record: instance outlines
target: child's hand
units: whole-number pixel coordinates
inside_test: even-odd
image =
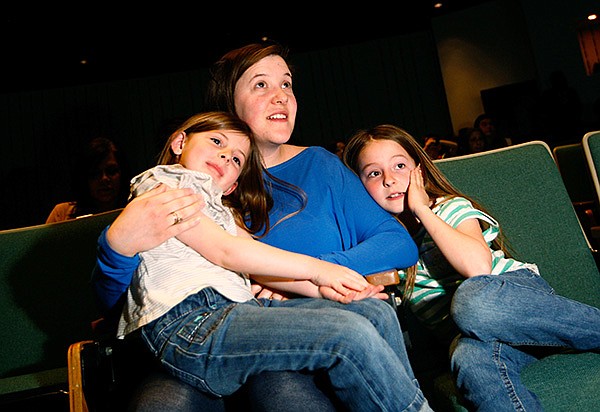
[[[366,289],[370,289],[371,286],[363,276],[352,270],[343,266],[321,260],[317,260],[315,269],[311,268],[314,274],[310,280],[314,285],[329,287],[335,292],[345,297],[349,295],[352,301],[354,298],[352,292],[362,292]]]
[[[360,292],[353,291],[345,295],[340,294],[333,289],[329,287],[325,286],[320,286],[319,291],[320,295],[324,298],[336,301],[346,304],[354,301],[361,300],[367,298],[372,297],[383,300],[388,300],[388,294],[381,292],[385,289],[383,285],[372,285],[368,284],[370,285],[364,289]]]
[[[416,216],[418,211],[421,207],[429,208],[430,199],[424,187],[424,183],[420,165],[410,171],[410,180],[407,192],[408,209]]]

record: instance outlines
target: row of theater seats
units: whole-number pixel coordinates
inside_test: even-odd
[[[597,250],[600,248],[600,185],[599,181],[600,165],[600,131],[586,133],[580,142],[557,146],[553,148],[552,152],[571,200],[584,230],[592,247]]]
[[[119,347],[108,341],[101,341],[89,325],[98,317],[89,282],[90,273],[94,263],[96,239],[101,230],[117,216],[117,211],[77,220],[0,232],[0,342],[0,410],[48,410],[101,411],[97,401],[112,405],[110,411],[125,410],[125,400],[117,407],[106,399],[123,394],[118,372],[122,354]],[[522,260],[537,263],[544,277],[559,294],[600,307],[600,275],[592,249],[587,241],[550,147],[542,141],[534,141],[476,154],[437,160],[436,164],[459,189],[480,201],[499,220],[515,254]],[[595,410],[600,403],[600,353],[570,353],[552,356],[537,362],[521,374],[526,385],[540,397],[546,411]],[[422,370],[415,364],[432,405],[436,411],[465,411],[448,370]],[[600,131],[586,139],[591,154],[600,159]]]

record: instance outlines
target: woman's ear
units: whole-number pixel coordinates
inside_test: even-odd
[[[232,193],[238,185],[238,183],[236,182],[234,182],[229,189],[226,190],[223,194],[223,196],[226,196]]]
[[[171,146],[170,144],[171,149],[175,155],[181,155],[183,148],[185,144],[186,133],[184,132],[180,132],[171,142]]]

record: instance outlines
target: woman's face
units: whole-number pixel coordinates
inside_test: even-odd
[[[478,153],[484,151],[485,145],[485,140],[481,131],[477,130],[474,130],[469,137],[469,145],[471,153]]]
[[[294,127],[297,109],[297,104],[292,87],[292,77],[289,69],[283,58],[275,54],[264,58],[253,65],[237,81],[234,94],[235,109],[239,117],[247,123],[255,134],[257,143],[261,149],[270,144],[280,145],[286,143],[290,138]]]
[[[121,187],[121,171],[117,160],[114,153],[110,153],[98,166],[94,173],[90,176],[88,180],[90,195],[98,205],[112,205],[118,198]]]
[[[485,118],[480,121],[478,128],[482,131],[483,135],[488,135],[492,134],[495,130],[495,126],[491,118]]]
[[[410,171],[416,168],[416,163],[403,147],[395,141],[389,140],[375,140],[368,143],[360,153],[358,160],[359,176],[367,191],[378,204],[387,211],[394,214],[398,214],[404,211],[405,205],[405,198],[410,179]]]

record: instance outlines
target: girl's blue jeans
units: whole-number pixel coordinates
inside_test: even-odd
[[[242,303],[233,303],[209,287],[189,297],[158,319],[142,328],[142,336],[152,352],[157,355],[170,373],[182,380],[206,392],[219,396],[232,394],[251,376],[264,371],[305,370],[309,371],[326,370],[336,394],[351,411],[409,411],[430,410],[410,367],[399,323],[392,307],[384,301],[371,298],[345,305],[325,299],[253,300]]]
[[[591,351],[600,349],[600,309],[557,295],[547,282],[533,271],[523,269],[499,275],[489,275],[473,277],[465,280],[456,291],[452,305],[452,315],[462,335],[451,357],[451,365],[459,388],[467,401],[480,412],[493,411],[541,411],[542,407],[537,397],[525,387],[520,378],[520,370],[538,359],[532,349]]]

